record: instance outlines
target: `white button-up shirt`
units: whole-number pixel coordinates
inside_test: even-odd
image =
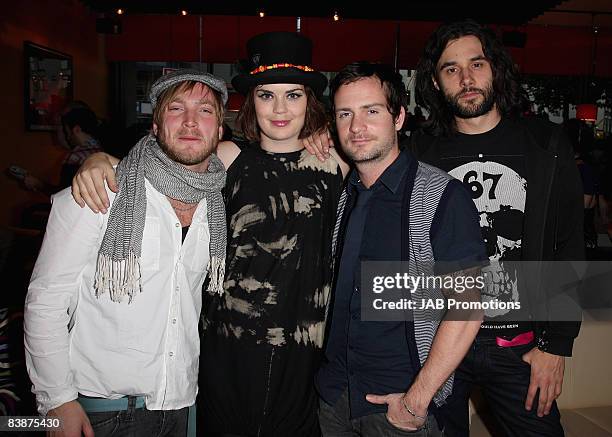
[[[198,206],[183,244],[182,227],[166,197],[155,189],[146,181],[147,205],[141,257],[142,289],[129,305],[127,295],[121,303],[111,302],[108,291],[96,298],[93,284],[98,253],[107,225],[108,215],[95,214],[87,208],[81,209],[74,201],[68,188],[55,195],[42,247],[34,270],[25,304],[25,346],[28,371],[34,386],[39,412],[44,415],[50,410],[76,398],[79,393],[87,396],[114,399],[129,395],[144,396],[147,408],[153,410],[174,410],[193,405],[197,392],[199,345],[198,323],[202,304],[202,287],[208,266],[210,237],[204,198]]]

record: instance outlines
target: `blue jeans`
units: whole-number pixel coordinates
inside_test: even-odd
[[[497,346],[495,338],[477,337],[455,374],[453,393],[447,400],[447,405],[442,408],[445,421],[445,434],[450,437],[469,437],[468,398],[473,385],[480,386],[485,399],[497,423],[489,425],[501,432],[501,436],[516,437],[563,437],[564,433],[560,421],[560,414],[555,401],[549,414],[540,418],[537,414],[538,396],[536,395],[532,410],[528,412],[524,407],[530,380],[530,365],[522,360],[522,356],[536,346],[533,342],[522,346],[506,347]]]
[[[431,415],[428,416],[428,420],[423,427],[415,431],[406,431],[398,428],[391,424],[388,420],[385,413],[376,413],[362,417],[351,419],[348,398],[348,391],[345,391],[335,404],[332,406],[320,399],[319,421],[323,437],[402,437],[406,436],[417,437],[442,437],[444,434],[439,428],[435,418]]]
[[[127,410],[118,411],[87,413],[93,430],[96,437],[118,436],[123,437],[186,437],[188,424],[188,407],[177,410],[148,410],[144,408],[136,408],[135,399],[130,397]]]

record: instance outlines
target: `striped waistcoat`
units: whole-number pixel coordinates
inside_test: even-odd
[[[402,261],[408,262],[409,275],[432,274],[434,257],[430,237],[430,231],[434,216],[443,193],[448,183],[452,178],[448,174],[437,168],[417,161],[412,157],[405,180],[406,185],[402,204],[401,243]],[[435,335],[443,314],[441,310],[429,309],[414,309],[413,313],[414,327],[414,337],[421,367],[427,358]],[[338,207],[338,213],[332,240],[332,250],[335,266],[339,266],[340,251],[336,251],[343,246],[346,224],[352,203],[346,188],[341,195]],[[452,390],[453,376],[452,374],[436,394],[433,399],[436,405],[441,406]],[[414,294],[414,298],[418,301],[423,298],[432,299],[444,298],[440,289],[419,289]]]

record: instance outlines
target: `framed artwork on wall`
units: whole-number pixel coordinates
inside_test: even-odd
[[[24,41],[24,74],[25,96],[24,101],[26,130],[33,131],[51,131],[56,130],[60,123],[61,112],[65,105],[73,99],[73,65],[71,56],[61,52],[26,41]]]

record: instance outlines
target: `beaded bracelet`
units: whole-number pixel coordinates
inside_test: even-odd
[[[425,421],[427,420],[427,416],[422,416],[418,415],[410,409],[406,403],[405,398],[406,397],[402,397],[401,400],[402,405],[409,414],[418,419]]]

